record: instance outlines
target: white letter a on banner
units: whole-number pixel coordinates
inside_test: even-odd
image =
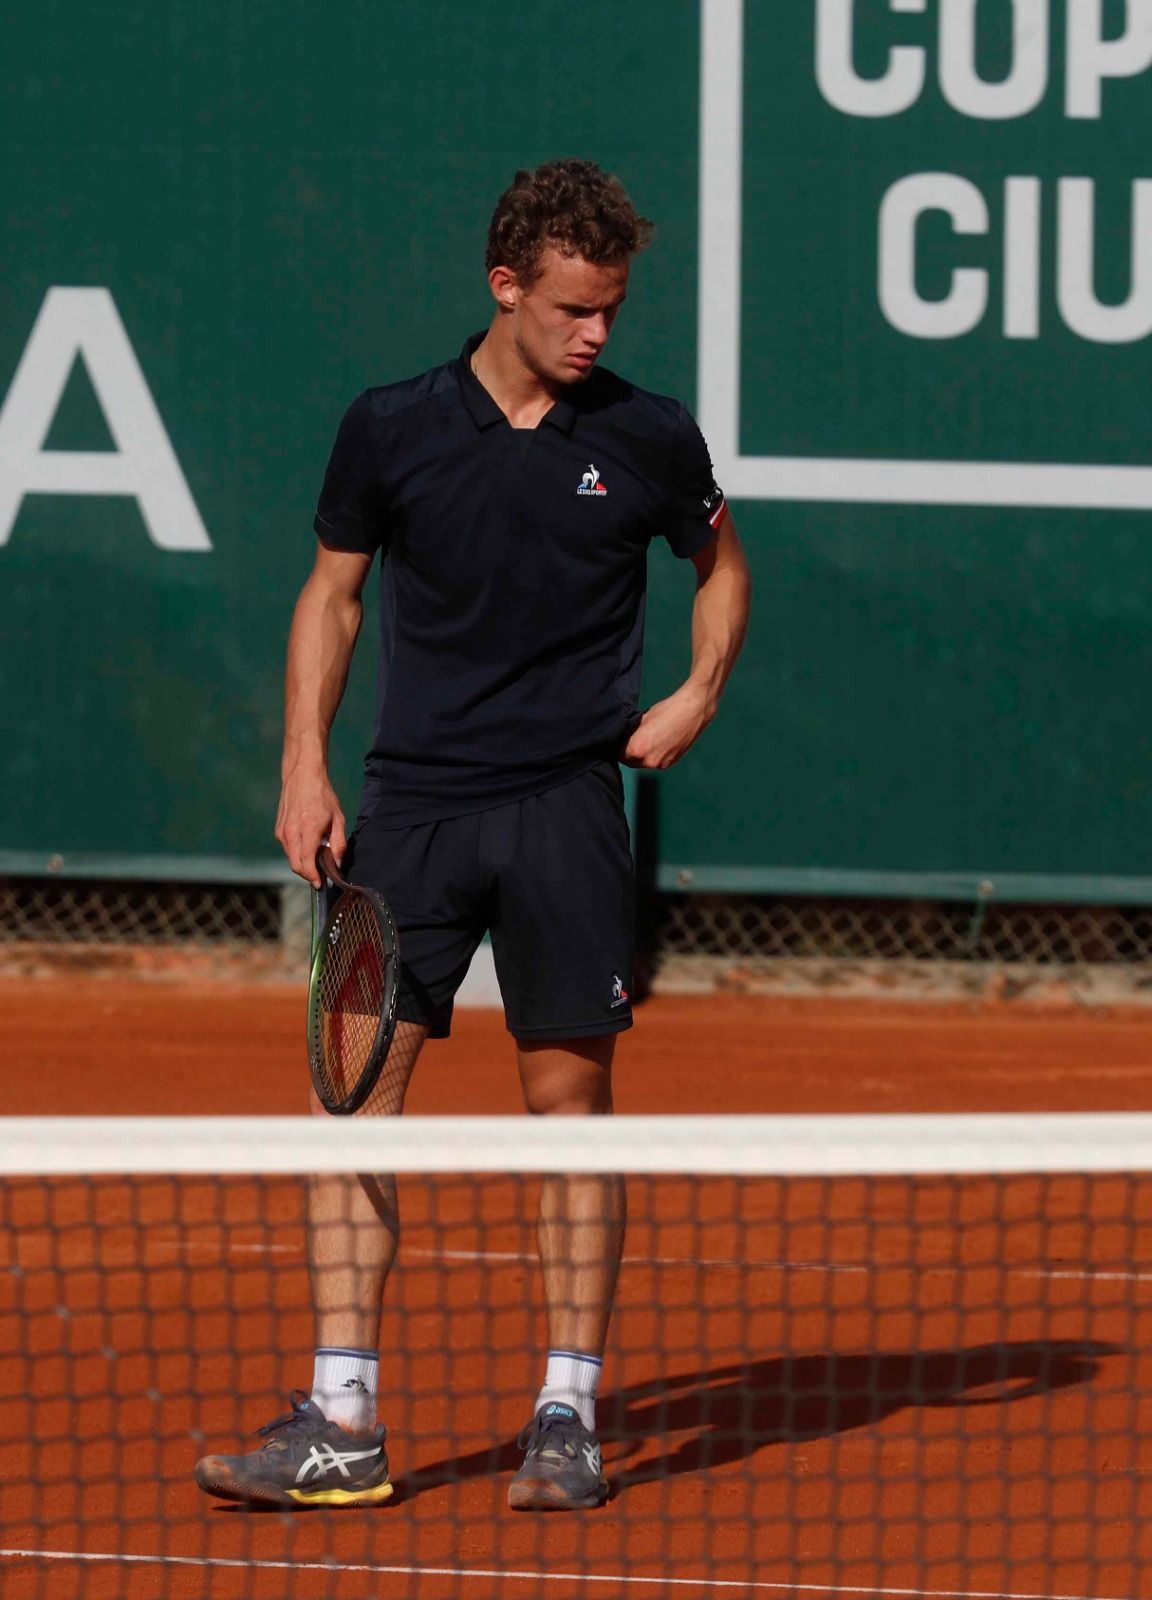
[[[31,493],[135,497],[151,539],[160,548],[175,551],[205,551],[213,548],[112,297],[107,288],[53,288],[48,291],[0,412],[0,546],[7,542],[24,496]],[[82,356],[116,449],[98,452],[43,450],[77,355]]]

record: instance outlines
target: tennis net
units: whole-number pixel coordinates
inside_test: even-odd
[[[0,1591],[7,1600],[368,1600],[532,1600],[577,1595],[698,1600],[729,1595],[1064,1597],[1129,1600],[1152,1595],[1152,1116],[1081,1116],[524,1119],[0,1119]],[[198,1456],[258,1448],[253,1429],[284,1411],[287,1391],[310,1384],[314,1330],[304,1231],[309,1173],[360,1192],[359,1174],[399,1172],[402,1243],[385,1295],[380,1396],[396,1493],[385,1507],[257,1514],[202,1494],[191,1476]],[[510,1512],[507,1497],[548,1348],[535,1225],[539,1188],[549,1180],[563,1257],[574,1260],[590,1235],[572,1221],[595,1174],[627,1174],[629,1225],[597,1416],[611,1496],[604,1508],[549,1516]]]

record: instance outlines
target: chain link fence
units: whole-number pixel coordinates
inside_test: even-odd
[[[301,979],[307,968],[310,922],[308,892],[306,885],[183,883],[0,877],[0,975],[50,975],[65,970],[174,979],[208,977],[283,980]]]
[[[1152,1001],[1152,907],[1074,906],[698,894],[659,895],[648,908],[642,988],[659,993],[846,994],[905,999],[963,997],[1031,1000],[1096,1005]],[[169,979],[198,978],[302,982],[308,964],[309,894],[304,884],[212,884],[0,878],[0,975],[38,975],[72,971]]]
[[[652,986],[662,992],[836,993],[869,994],[905,999],[955,996],[1100,1004],[1152,1001],[1152,907],[953,902],[683,894],[662,896],[654,918]]]

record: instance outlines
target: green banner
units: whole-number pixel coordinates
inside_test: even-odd
[[[619,172],[658,229],[612,341],[608,365],[695,405],[748,547],[757,589],[752,638],[715,724],[681,768],[659,779],[659,856],[665,885],[833,892],[1152,896],[1144,689],[1152,663],[1152,483],[1144,416],[1152,332],[1152,173],[1145,151],[1152,87],[1152,0],[818,0],[638,0],[631,6],[538,0],[509,31],[479,4],[245,6],[178,0],[116,15],[52,4],[14,20],[0,73],[6,228],[0,282],[0,568],[8,603],[1,652],[8,709],[0,864],[10,869],[258,876],[282,870],[271,833],[277,797],[282,657],[292,602],[312,558],[311,513],[336,421],[357,391],[443,361],[490,315],[482,252],[491,204],[518,164],[582,153]],[[691,568],[653,555],[647,695],[665,694],[687,670]],[[339,725],[333,764],[350,812],[372,720],[373,636],[366,630]]]

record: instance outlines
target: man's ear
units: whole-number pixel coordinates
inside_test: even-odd
[[[498,265],[489,272],[489,283],[494,297],[501,310],[510,312],[515,311],[519,295],[519,285],[516,276],[507,266]]]

